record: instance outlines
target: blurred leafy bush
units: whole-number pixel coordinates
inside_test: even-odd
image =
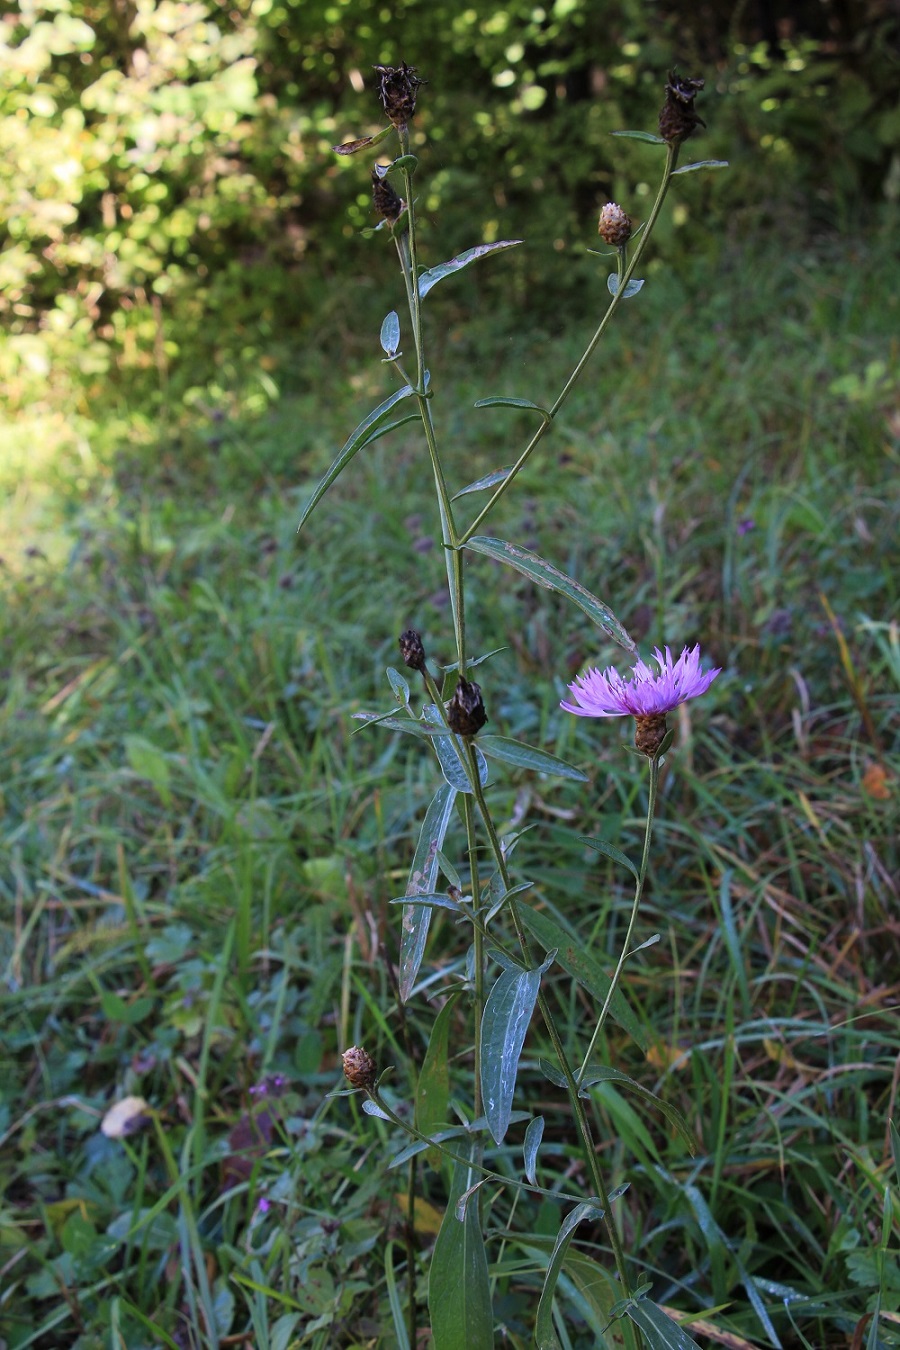
[[[701,228],[710,192],[730,208],[735,233],[767,224],[782,231],[849,227],[863,206],[900,193],[895,43],[900,21],[887,0],[869,0],[862,24],[835,5],[798,3],[777,27],[764,6],[747,5],[737,18],[675,0],[663,7],[622,0],[601,8],[584,0],[509,0],[500,8],[483,0],[399,0],[388,10],[380,0],[236,0],[225,9],[208,0],[25,0],[0,23],[0,302],[0,375],[9,408],[72,407],[84,413],[102,401],[138,402],[254,380],[265,395],[272,379],[303,381],[294,355],[300,343],[352,335],[369,306],[376,322],[384,301],[370,275],[372,253],[352,242],[371,220],[367,174],[330,154],[331,143],[378,128],[370,66],[407,59],[430,81],[420,98],[415,137],[430,144],[423,210],[435,256],[514,233],[529,241],[498,273],[471,275],[456,294],[459,304],[491,311],[500,287],[511,288],[536,325],[551,323],[561,304],[580,305],[597,208],[611,196],[639,218],[653,175],[652,148],[608,137],[616,127],[654,127],[665,72],[671,64],[706,76],[704,155],[732,160],[728,182],[702,174],[687,180],[660,242],[665,254],[690,227],[693,253],[717,247]],[[338,260],[345,279],[349,251],[356,280],[331,287]]]

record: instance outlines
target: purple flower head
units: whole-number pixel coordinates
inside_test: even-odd
[[[682,703],[705,692],[721,671],[717,668],[704,673],[700,670],[700,649],[698,645],[690,649],[686,648],[674,663],[668,646],[663,653],[656,647],[654,657],[660,669],[657,674],[641,659],[632,669],[630,679],[623,678],[613,666],[602,672],[595,668],[578,677],[569,687],[575,703],[561,702],[562,708],[582,717],[612,717],[621,716],[648,717],[664,715]]]

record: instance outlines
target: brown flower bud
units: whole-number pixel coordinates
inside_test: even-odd
[[[379,95],[384,110],[392,124],[396,129],[405,128],[415,113],[417,88],[426,82],[418,77],[416,68],[402,62],[399,67],[375,66],[374,69],[379,77]]]
[[[397,221],[405,208],[405,204],[387,180],[375,168],[372,172],[373,196],[373,201],[376,211],[391,224]]]
[[[635,716],[635,736],[634,743],[637,750],[651,759],[655,758],[667,733],[667,722],[665,713],[652,714]]]
[[[664,140],[670,143],[678,144],[689,137],[698,127],[706,125],[696,112],[693,105],[697,93],[704,87],[705,81],[701,78],[682,78],[673,71],[669,73],[666,87],[666,101],[659,116],[659,133]]]
[[[368,1053],[361,1047],[354,1046],[343,1052],[342,1057],[343,1071],[346,1078],[351,1087],[361,1089],[370,1089],[375,1086],[376,1078],[376,1066],[374,1061]]]
[[[402,659],[408,668],[424,673],[426,668],[426,657],[421,635],[414,630],[410,629],[402,633],[399,639],[399,645]]]
[[[603,208],[600,214],[598,226],[598,233],[605,243],[620,248],[626,244],[632,233],[632,220],[617,203],[609,202]]]
[[[460,678],[447,711],[448,724],[455,733],[466,736],[475,736],[488,720],[485,710],[480,686],[476,683]]]

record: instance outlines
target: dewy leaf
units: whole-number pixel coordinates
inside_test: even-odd
[[[299,532],[312,512],[327,490],[354,456],[372,437],[371,433],[376,429],[395,405],[413,393],[412,387],[407,384],[395,392],[370,412],[356,428],[347,441],[314,492],[303,512],[298,527]]]
[[[538,1150],[543,1137],[545,1122],[543,1116],[537,1116],[531,1120],[526,1130],[523,1148],[524,1158],[524,1168],[527,1180],[533,1185],[537,1186],[536,1169]]]
[[[527,410],[537,412],[545,422],[550,422],[553,418],[548,410],[527,399],[514,397],[490,397],[479,400],[474,404],[474,408],[502,407],[509,407],[520,410]]]
[[[592,995],[597,1003],[598,1014],[609,989],[610,979],[592,955],[586,950],[582,941],[544,913],[535,910],[525,903],[520,903],[519,912],[525,925],[540,944],[548,951],[556,949],[556,961]],[[646,1051],[647,1042],[644,1030],[624,998],[621,990],[617,989],[610,1004],[610,1016],[628,1033],[641,1049]]]
[[[621,1071],[607,1066],[600,1066],[596,1069],[589,1070],[582,1081],[582,1089],[606,1082],[610,1082],[627,1088],[635,1093],[643,1100],[658,1109],[679,1133],[693,1156],[697,1151],[697,1141],[690,1127],[682,1114],[675,1108],[658,1097],[650,1090]]]
[[[478,742],[479,746],[487,756],[525,769],[583,782],[590,781],[586,775],[570,764],[547,752],[506,737],[494,735],[481,735]]]
[[[596,624],[600,627],[617,643],[631,653],[637,653],[637,645],[606,605],[577,582],[534,553],[505,541],[484,536],[474,536],[466,542],[465,547],[507,564],[541,586],[559,593],[572,601]]]
[[[391,133],[392,127],[388,126],[384,128],[375,135],[354,140],[332,147],[335,153],[344,156],[348,156],[375,145]]]
[[[574,1208],[565,1218],[560,1228],[550,1257],[536,1317],[534,1339],[538,1350],[559,1350],[559,1343],[553,1327],[552,1308],[556,1286],[568,1248],[578,1224],[587,1217],[602,1218],[603,1211],[588,1203],[582,1203]]]
[[[640,1329],[645,1338],[649,1350],[701,1350],[696,1342],[657,1305],[647,1299],[627,1302],[625,1311],[630,1320]]]
[[[494,1350],[494,1335],[490,1283],[478,1203],[467,1204],[462,1222],[456,1216],[456,1208],[461,1197],[477,1179],[477,1175],[462,1164],[456,1164],[446,1209],[430,1263],[428,1299],[434,1350]]]
[[[491,1133],[496,1143],[501,1144],[508,1128],[519,1059],[527,1030],[539,992],[541,977],[551,962],[552,956],[538,968],[531,970],[506,970],[501,973],[488,995],[482,1019],[482,1047],[481,1082],[485,1113]]]
[[[511,471],[511,465],[483,477],[466,486],[455,493],[451,500],[456,500],[465,495],[485,490],[501,483],[508,477]]]
[[[728,161],[712,160],[691,163],[678,168],[674,170],[671,176],[690,173],[705,169],[716,169],[729,167]]]
[[[615,131],[610,134],[622,138],[629,138],[649,143],[660,144],[665,144],[663,138],[657,135],[641,131],[624,130],[622,131]]]
[[[522,240],[505,240],[494,243],[479,245],[446,262],[424,272],[420,275],[418,283],[419,296],[423,299],[437,283],[445,277],[467,266],[472,262],[490,253],[511,248],[523,242]]]
[[[626,285],[622,294],[622,299],[627,299],[638,293],[644,285],[644,280],[631,278]],[[619,288],[619,280],[617,274],[611,272],[607,278],[607,286],[609,291],[612,296],[617,296]]]
[[[406,889],[407,896],[429,895],[435,892],[438,868],[437,853],[443,846],[456,795],[456,790],[444,783],[438,790],[429,807],[422,825]],[[403,912],[399,968],[400,999],[405,1003],[411,995],[423,957],[431,916],[431,909],[425,906],[408,905]]]
[[[380,343],[388,357],[393,357],[398,350],[400,342],[400,328],[399,317],[395,311],[391,311],[383,321],[380,333]]]

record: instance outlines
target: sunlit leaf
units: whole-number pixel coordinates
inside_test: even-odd
[[[476,260],[490,253],[511,248],[523,242],[522,240],[505,240],[494,243],[480,245],[468,250],[454,258],[422,273],[419,278],[418,287],[420,298],[424,298],[435,285],[445,277],[460,270]]]
[[[685,165],[674,170],[671,176],[682,175],[705,169],[716,169],[729,167],[728,161],[714,160],[706,160],[692,163]]]
[[[614,641],[630,652],[637,653],[636,644],[608,607],[579,583],[536,554],[506,541],[483,536],[474,536],[466,542],[466,547],[510,566],[538,584],[563,595],[574,603]]]
[[[383,321],[380,332],[380,342],[383,349],[389,357],[393,357],[398,350],[400,342],[400,324],[398,314],[392,310]]]

